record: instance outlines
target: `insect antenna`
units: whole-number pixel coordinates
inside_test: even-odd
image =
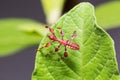
[[[45,26],[45,28],[49,28],[49,30],[52,34],[52,35],[56,37],[56,36],[53,29],[48,26]]]

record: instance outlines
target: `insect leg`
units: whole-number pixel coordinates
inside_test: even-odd
[[[62,36],[62,41],[64,36],[64,31],[62,29],[61,32],[60,32]]]
[[[43,47],[42,45],[42,47],[37,49],[37,51],[39,51],[44,48],[47,47],[49,47],[51,44],[51,42],[46,43]]]
[[[64,57],[67,57],[68,55],[67,49],[65,45],[65,48]]]
[[[44,26],[47,28],[49,28],[49,30],[52,34],[52,35],[56,37],[55,33],[54,35],[54,30],[48,26]]]
[[[55,47],[55,52],[58,52],[61,45],[60,43],[56,49]]]
[[[56,49],[55,47],[55,52],[58,52],[61,45],[60,43]],[[64,31],[62,30],[61,29],[60,33],[62,36],[62,41],[64,36]]]
[[[67,48],[65,45],[65,49],[64,56],[62,56],[59,58],[58,59],[59,62],[62,58],[63,61],[68,55]]]
[[[53,45],[51,44],[55,41],[51,41],[53,42],[48,42],[43,46],[42,47],[37,49],[37,51],[39,51],[44,48],[47,47],[49,47],[51,45]]]
[[[69,39],[70,40],[74,40],[72,39],[76,38],[77,35],[75,30],[72,35]]]

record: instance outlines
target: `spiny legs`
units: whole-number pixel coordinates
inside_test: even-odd
[[[52,34],[52,35],[56,37],[55,33],[54,35],[54,30],[48,26],[44,26],[47,28],[49,28],[49,30]]]
[[[68,42],[68,41],[73,40],[75,37],[76,39],[77,34],[76,36],[76,31],[74,31],[72,35],[69,39],[70,40],[67,40],[67,44]],[[67,57],[68,55],[67,49],[65,45],[65,48],[64,57]]]
[[[60,33],[62,37],[62,40],[64,40],[64,31],[62,29]],[[55,47],[55,52],[58,52],[61,45],[60,43],[56,49]]]
[[[44,48],[47,47],[49,47],[52,43],[53,42],[49,42],[47,43],[43,46],[42,47],[37,49],[37,51],[39,51]]]

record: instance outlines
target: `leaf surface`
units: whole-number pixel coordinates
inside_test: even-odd
[[[67,47],[67,52],[69,53],[68,57],[59,61],[58,60],[60,57],[64,55],[65,48],[63,45],[61,46],[59,51],[58,52],[54,52],[55,48],[60,44],[57,42],[53,42],[53,45],[50,46],[46,48],[40,49],[41,50],[37,52],[35,67],[34,72],[33,70],[32,80],[119,80],[118,66],[116,60],[113,41],[108,34],[99,27],[96,22],[94,12],[94,8],[91,4],[86,2],[87,3],[81,3],[79,4],[67,13],[61,17],[57,23],[53,27],[53,28],[58,39],[62,39],[61,38],[60,30],[56,28],[58,27],[61,28],[64,32],[64,39],[67,40],[68,40],[74,31],[76,31],[77,37],[73,40],[69,42],[77,43],[80,47],[80,49],[78,50],[73,50]],[[50,41],[47,36],[45,37],[44,37],[40,44],[39,48],[45,45],[45,43],[50,42]],[[48,33],[49,35],[51,34],[49,33]]]

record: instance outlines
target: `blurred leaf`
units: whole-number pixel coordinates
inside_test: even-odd
[[[57,59],[64,55],[65,49],[63,45],[61,46],[59,51],[58,52],[54,52],[55,47],[56,47],[60,44],[57,42],[55,42],[50,46],[46,48],[44,48],[37,52],[35,67],[32,77],[32,80],[119,80],[120,78],[118,71],[118,65],[117,65],[113,42],[109,35],[98,26],[95,19],[94,12],[94,7],[89,3],[81,3],[75,7],[70,11],[67,14],[63,15],[53,28],[58,39],[62,38],[61,37],[60,32],[56,27],[60,27],[65,33],[64,39],[66,40],[70,39],[69,38],[75,30],[77,32],[77,36],[73,41],[73,43],[75,43],[79,44],[80,48],[79,50],[73,50],[67,47],[67,50],[69,54],[65,59],[61,59],[60,61],[56,61],[59,60]],[[50,42],[50,41],[47,36],[45,37],[44,37],[40,44],[39,48],[45,45],[45,43]],[[44,55],[49,55],[47,56]]]
[[[22,49],[24,49],[26,47],[39,43],[40,39],[41,41],[42,36],[46,35],[45,34],[45,29],[41,26],[44,26],[39,23],[35,21],[26,19],[1,19],[0,22],[0,56],[4,56],[12,54],[16,51]],[[39,35],[34,35],[33,37],[33,33],[32,32],[35,32],[37,31],[33,28],[37,28],[39,31]],[[22,32],[22,31],[30,33],[30,35],[27,34]],[[31,31],[32,31],[31,33],[30,31]]]
[[[112,28],[120,26],[120,1],[110,1],[112,2],[105,3],[97,7],[96,8],[96,14],[97,20],[100,26],[101,26],[106,29]]]
[[[30,34],[34,35],[38,35],[42,37],[46,35],[48,31],[48,29],[44,27],[46,25],[42,24],[35,22],[36,23],[31,22],[33,23],[26,23],[18,26],[19,30],[26,33],[32,35]]]
[[[48,0],[50,1],[46,0],[41,0],[43,7],[46,17],[47,21],[48,24],[52,24],[56,22],[56,21],[60,16],[62,11],[63,5],[65,1],[66,0]]]

